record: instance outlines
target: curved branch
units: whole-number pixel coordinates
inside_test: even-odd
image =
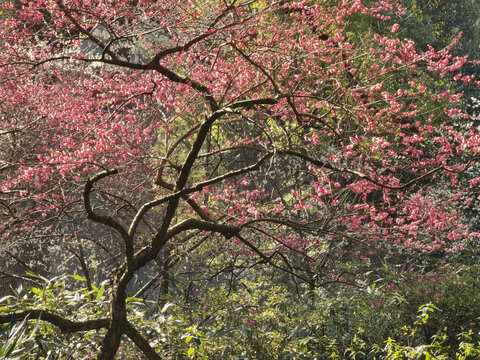
[[[292,221],[272,218],[261,218],[249,220],[238,226],[241,228],[250,228],[258,231],[258,229],[252,225],[256,223],[272,223],[277,224],[281,226],[286,226],[293,229],[311,232],[320,232],[329,235],[333,235],[348,238],[348,239],[358,243],[365,244],[365,242],[345,232],[334,231],[330,230],[326,230],[325,228],[313,227],[309,226],[311,223],[297,223]]]
[[[278,104],[278,99],[282,97],[283,96],[279,96],[275,98],[266,98],[247,100],[238,101],[229,105],[228,104],[228,108],[234,109],[243,108],[248,109],[253,107],[257,105],[273,105]]]
[[[183,221],[173,226],[169,229],[165,238],[169,239],[182,232],[188,230],[195,229],[220,233],[226,237],[226,238],[230,238],[236,235],[241,229],[240,227],[225,224],[221,224],[214,222],[210,222],[192,218]]]
[[[107,226],[116,230],[120,234],[124,241],[127,260],[130,264],[133,259],[133,242],[126,229],[117,221],[111,217],[106,215],[101,215],[97,213],[92,209],[90,196],[93,187],[95,183],[104,178],[118,173],[118,170],[114,169],[115,170],[106,170],[97,174],[93,178],[89,178],[86,182],[83,195],[84,201],[84,205],[87,215],[87,219],[93,220],[93,221]]]
[[[358,171],[345,168],[338,168],[322,161],[313,158],[307,155],[291,150],[280,150],[276,153],[280,154],[291,155],[300,158],[313,164],[322,167],[326,168],[333,171],[342,172],[351,174],[368,181],[379,187],[392,190],[401,190],[409,187],[421,180],[439,171],[443,170],[450,171],[443,166],[439,166],[416,178],[402,185],[398,186],[391,186],[383,184],[373,179],[369,176],[365,174]]]
[[[150,61],[146,66],[153,68],[157,66],[160,60],[169,55],[189,50],[192,46],[214,34],[213,30],[202,34],[192,39],[188,42],[183,45],[178,45],[173,47],[167,48],[158,52]]]
[[[150,61],[148,65],[155,66],[160,60],[169,55],[172,54],[189,50],[192,46],[213,35],[219,31],[224,30],[234,25],[235,24],[229,24],[219,29],[214,29],[214,26],[223,18],[227,15],[229,11],[234,8],[233,2],[232,5],[226,7],[226,9],[219,14],[210,24],[207,31],[185,43],[184,45],[179,45],[168,48],[161,51],[156,54]]]
[[[73,321],[47,311],[41,310],[28,310],[24,311],[0,315],[0,324],[11,322],[11,317],[15,314],[18,320],[22,320],[29,316],[32,320],[35,319],[48,322],[54,325],[60,329],[62,333],[70,333],[80,331],[86,331],[99,329],[108,327],[110,320],[106,318],[97,319],[81,321]]]
[[[128,336],[143,353],[147,359],[152,360],[162,360],[162,357],[156,352],[154,348],[151,347],[147,339],[146,339],[140,334],[136,328],[127,321],[124,325],[125,325],[124,333]]]
[[[277,265],[276,263],[271,260],[271,259],[276,253],[275,251],[270,257],[265,254],[259,249],[241,236],[240,234],[235,234],[236,238],[238,239],[255,253],[262,259],[273,267],[280,270],[292,275],[299,279],[304,281],[308,284],[309,284],[313,286],[317,285],[309,279],[308,279],[303,276],[296,273],[295,272]]]
[[[214,220],[209,213],[198,204],[195,200],[191,198],[186,195],[181,196],[201,218],[206,221],[212,221]],[[175,189],[174,185],[163,180],[162,175],[162,168],[158,170],[156,181],[155,179],[155,184],[160,186],[173,192]],[[132,234],[129,228],[129,233],[132,237]]]
[[[114,61],[118,60],[114,53],[109,49],[109,45],[105,44],[99,39],[96,37],[89,31],[82,27],[80,23],[73,17],[71,13],[76,11],[71,9],[66,8],[63,0],[59,0],[57,3],[58,7],[72,23],[79,32],[86,36],[93,42],[102,49],[103,52],[108,54]],[[102,58],[103,61],[103,55]]]
[[[263,67],[258,64],[248,55],[238,47],[235,43],[231,42],[230,41],[230,46],[238,52],[242,57],[259,70],[263,73],[268,80],[269,80],[277,94],[282,94],[282,93],[278,85],[270,73],[267,72]]]
[[[133,236],[139,223],[147,211],[172,199],[181,197],[201,190],[205,187],[239,175],[259,169],[264,162],[274,154],[272,153],[267,153],[254,164],[240,169],[231,171],[225,174],[199,183],[191,187],[186,188],[153,201],[144,204],[137,213],[131,224],[129,231],[130,236]]]
[[[135,270],[141,267],[154,258],[167,242],[170,239],[184,231],[196,229],[197,230],[209,231],[219,233],[226,237],[228,239],[234,236],[237,236],[241,229],[240,227],[195,219],[187,219],[171,227],[163,235],[159,230],[152,240],[151,245],[143,248],[135,256],[135,263],[132,270]]]
[[[167,78],[172,82],[184,84],[189,86],[200,93],[204,94],[212,110],[215,111],[219,110],[219,106],[217,104],[215,99],[208,88],[208,87],[193,79],[180,75],[169,69],[163,66],[158,63],[154,64],[142,65],[145,70],[155,70],[159,73]]]
[[[174,257],[172,256],[167,257],[168,264],[164,268],[163,270],[159,272],[156,276],[152,277],[146,284],[133,295],[134,298],[138,298],[142,296],[152,285],[158,281],[157,278],[164,275],[167,271],[177,264],[183,257],[183,254],[188,254],[192,252],[208,240],[209,236],[206,235],[193,245],[180,254],[176,253]]]
[[[185,231],[194,229],[219,233],[228,238],[235,236],[237,236],[241,229],[240,227],[195,219],[191,218],[183,221],[169,228],[164,235],[159,231],[154,237],[150,246],[145,247],[138,252],[135,257],[135,262],[133,270],[135,270],[139,268],[149,261],[153,259],[160,250],[167,242],[169,240],[178,234]]]

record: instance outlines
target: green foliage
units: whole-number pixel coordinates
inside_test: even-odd
[[[20,287],[14,290],[15,296],[7,296],[0,300],[0,315],[28,310],[38,310],[47,311],[64,317],[85,320],[93,316],[101,316],[109,308],[104,295],[105,289],[105,282],[99,287],[91,283],[92,289],[86,287],[73,290],[69,290],[69,278],[83,282],[87,281],[82,277],[77,275],[61,277],[48,280],[30,271],[28,275],[37,280],[39,285]],[[74,359],[84,356],[94,349],[99,341],[101,335],[94,331],[86,333],[70,334],[62,334],[57,327],[50,323],[42,320],[42,312],[36,320],[29,316],[18,322],[15,314],[10,324],[2,329],[0,343],[0,358],[16,357],[23,359]]]
[[[480,350],[479,324],[469,325],[469,330],[450,329],[454,322],[460,319],[464,310],[454,307],[463,300],[446,297],[441,302],[419,303],[428,296],[417,297],[418,286],[407,286],[393,289],[379,282],[364,290],[349,289],[344,296],[330,297],[328,290],[314,291],[300,288],[298,293],[291,293],[284,284],[272,284],[272,278],[261,277],[254,281],[243,280],[234,286],[205,288],[205,295],[193,303],[168,303],[149,321],[139,317],[137,326],[147,332],[153,344],[171,359],[217,359],[234,360],[246,358],[251,359],[450,359],[474,359]],[[470,304],[478,309],[478,295],[466,291],[462,296],[473,297]],[[449,286],[445,284],[437,284],[438,288]]]
[[[11,317],[11,321],[8,325],[0,327],[0,334],[2,338],[2,344],[0,348],[0,358],[17,358],[30,352],[35,346],[35,341],[34,343],[36,328],[31,332],[28,332],[28,322],[27,324],[28,317],[19,322],[18,323],[16,313]],[[4,300],[5,298],[0,300]]]
[[[357,289],[348,288],[334,294],[327,288],[314,291],[271,276],[262,276],[254,280],[241,280],[222,285],[214,283],[204,285],[198,297],[184,301],[178,296],[169,300],[158,302],[131,297],[126,300],[130,320],[158,351],[170,359],[222,359],[226,360],[251,359],[446,359],[470,360],[480,355],[480,340],[478,311],[480,300],[477,289],[478,266],[459,270],[447,267],[441,275],[447,280],[416,284],[398,283],[392,285],[397,276],[386,270],[383,278]],[[2,356],[26,359],[60,359],[84,357],[93,352],[100,340],[100,334],[94,331],[76,334],[61,334],[56,327],[39,319],[35,321],[18,321],[14,316],[10,323],[2,326],[0,348]],[[80,275],[47,281],[43,286],[33,286],[17,290],[16,295],[3,298],[0,303],[0,313],[8,313],[26,308],[51,310],[67,318],[84,319],[105,313],[108,305],[105,297],[106,285],[91,284],[93,289],[69,290],[69,282],[86,282]],[[121,359],[142,359],[133,343],[124,340],[117,356]]]

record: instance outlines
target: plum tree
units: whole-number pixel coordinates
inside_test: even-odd
[[[480,137],[459,105],[461,94],[451,92],[447,75],[460,69],[467,60],[449,55],[450,48],[417,52],[413,42],[368,32],[351,33],[358,16],[386,20],[403,13],[395,0],[367,5],[359,1],[171,1],[37,0],[2,3],[0,33],[1,199],[2,237],[6,248],[45,240],[46,251],[70,249],[89,278],[88,260],[77,245],[89,240],[108,256],[102,267],[109,280],[109,308],[107,316],[58,314],[37,308],[16,311],[16,318],[40,316],[65,332],[97,330],[104,335],[97,359],[113,359],[125,334],[148,359],[162,359],[162,348],[156,349],[133,323],[125,301],[131,294],[129,286],[138,273],[156,261],[163,269],[182,261],[184,255],[206,245],[219,243],[225,253],[269,265],[314,288],[336,283],[358,286],[362,273],[393,264],[408,264],[409,258],[460,251],[460,243],[476,237],[462,221],[455,203],[469,186],[477,186],[478,178],[466,185],[457,178],[476,162]],[[454,80],[476,84],[473,76],[458,77]],[[9,321],[11,313],[0,316],[2,322]],[[392,34],[398,30],[397,23],[390,28]]]

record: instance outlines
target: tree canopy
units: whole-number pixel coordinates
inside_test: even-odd
[[[0,208],[2,247],[8,263],[31,254],[28,276],[15,275],[48,288],[48,275],[75,275],[62,285],[69,291],[85,281],[88,295],[59,308],[48,308],[45,303],[9,304],[0,320],[42,319],[65,333],[94,332],[100,339],[88,358],[113,359],[127,337],[143,355],[139,358],[158,359],[169,357],[169,348],[152,340],[150,330],[138,324],[139,302],[158,296],[164,306],[176,273],[226,285],[242,277],[251,282],[253,274],[281,274],[294,286],[312,290],[366,287],[379,280],[386,269],[404,277],[404,282],[439,280],[450,258],[476,247],[477,235],[460,209],[474,201],[466,195],[475,189],[480,179],[467,171],[474,167],[480,150],[480,133],[461,104],[463,94],[455,92],[455,81],[477,86],[474,76],[459,73],[468,58],[450,55],[452,43],[441,49],[416,49],[414,42],[397,36],[404,10],[397,1],[220,1],[214,0],[182,1],[31,0],[2,2],[0,6]],[[209,295],[201,290],[188,288],[186,299]],[[156,284],[161,293],[147,295]]]

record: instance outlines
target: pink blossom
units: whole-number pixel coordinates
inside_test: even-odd
[[[392,26],[391,31],[393,33],[394,33],[399,29],[400,25],[396,23]]]

